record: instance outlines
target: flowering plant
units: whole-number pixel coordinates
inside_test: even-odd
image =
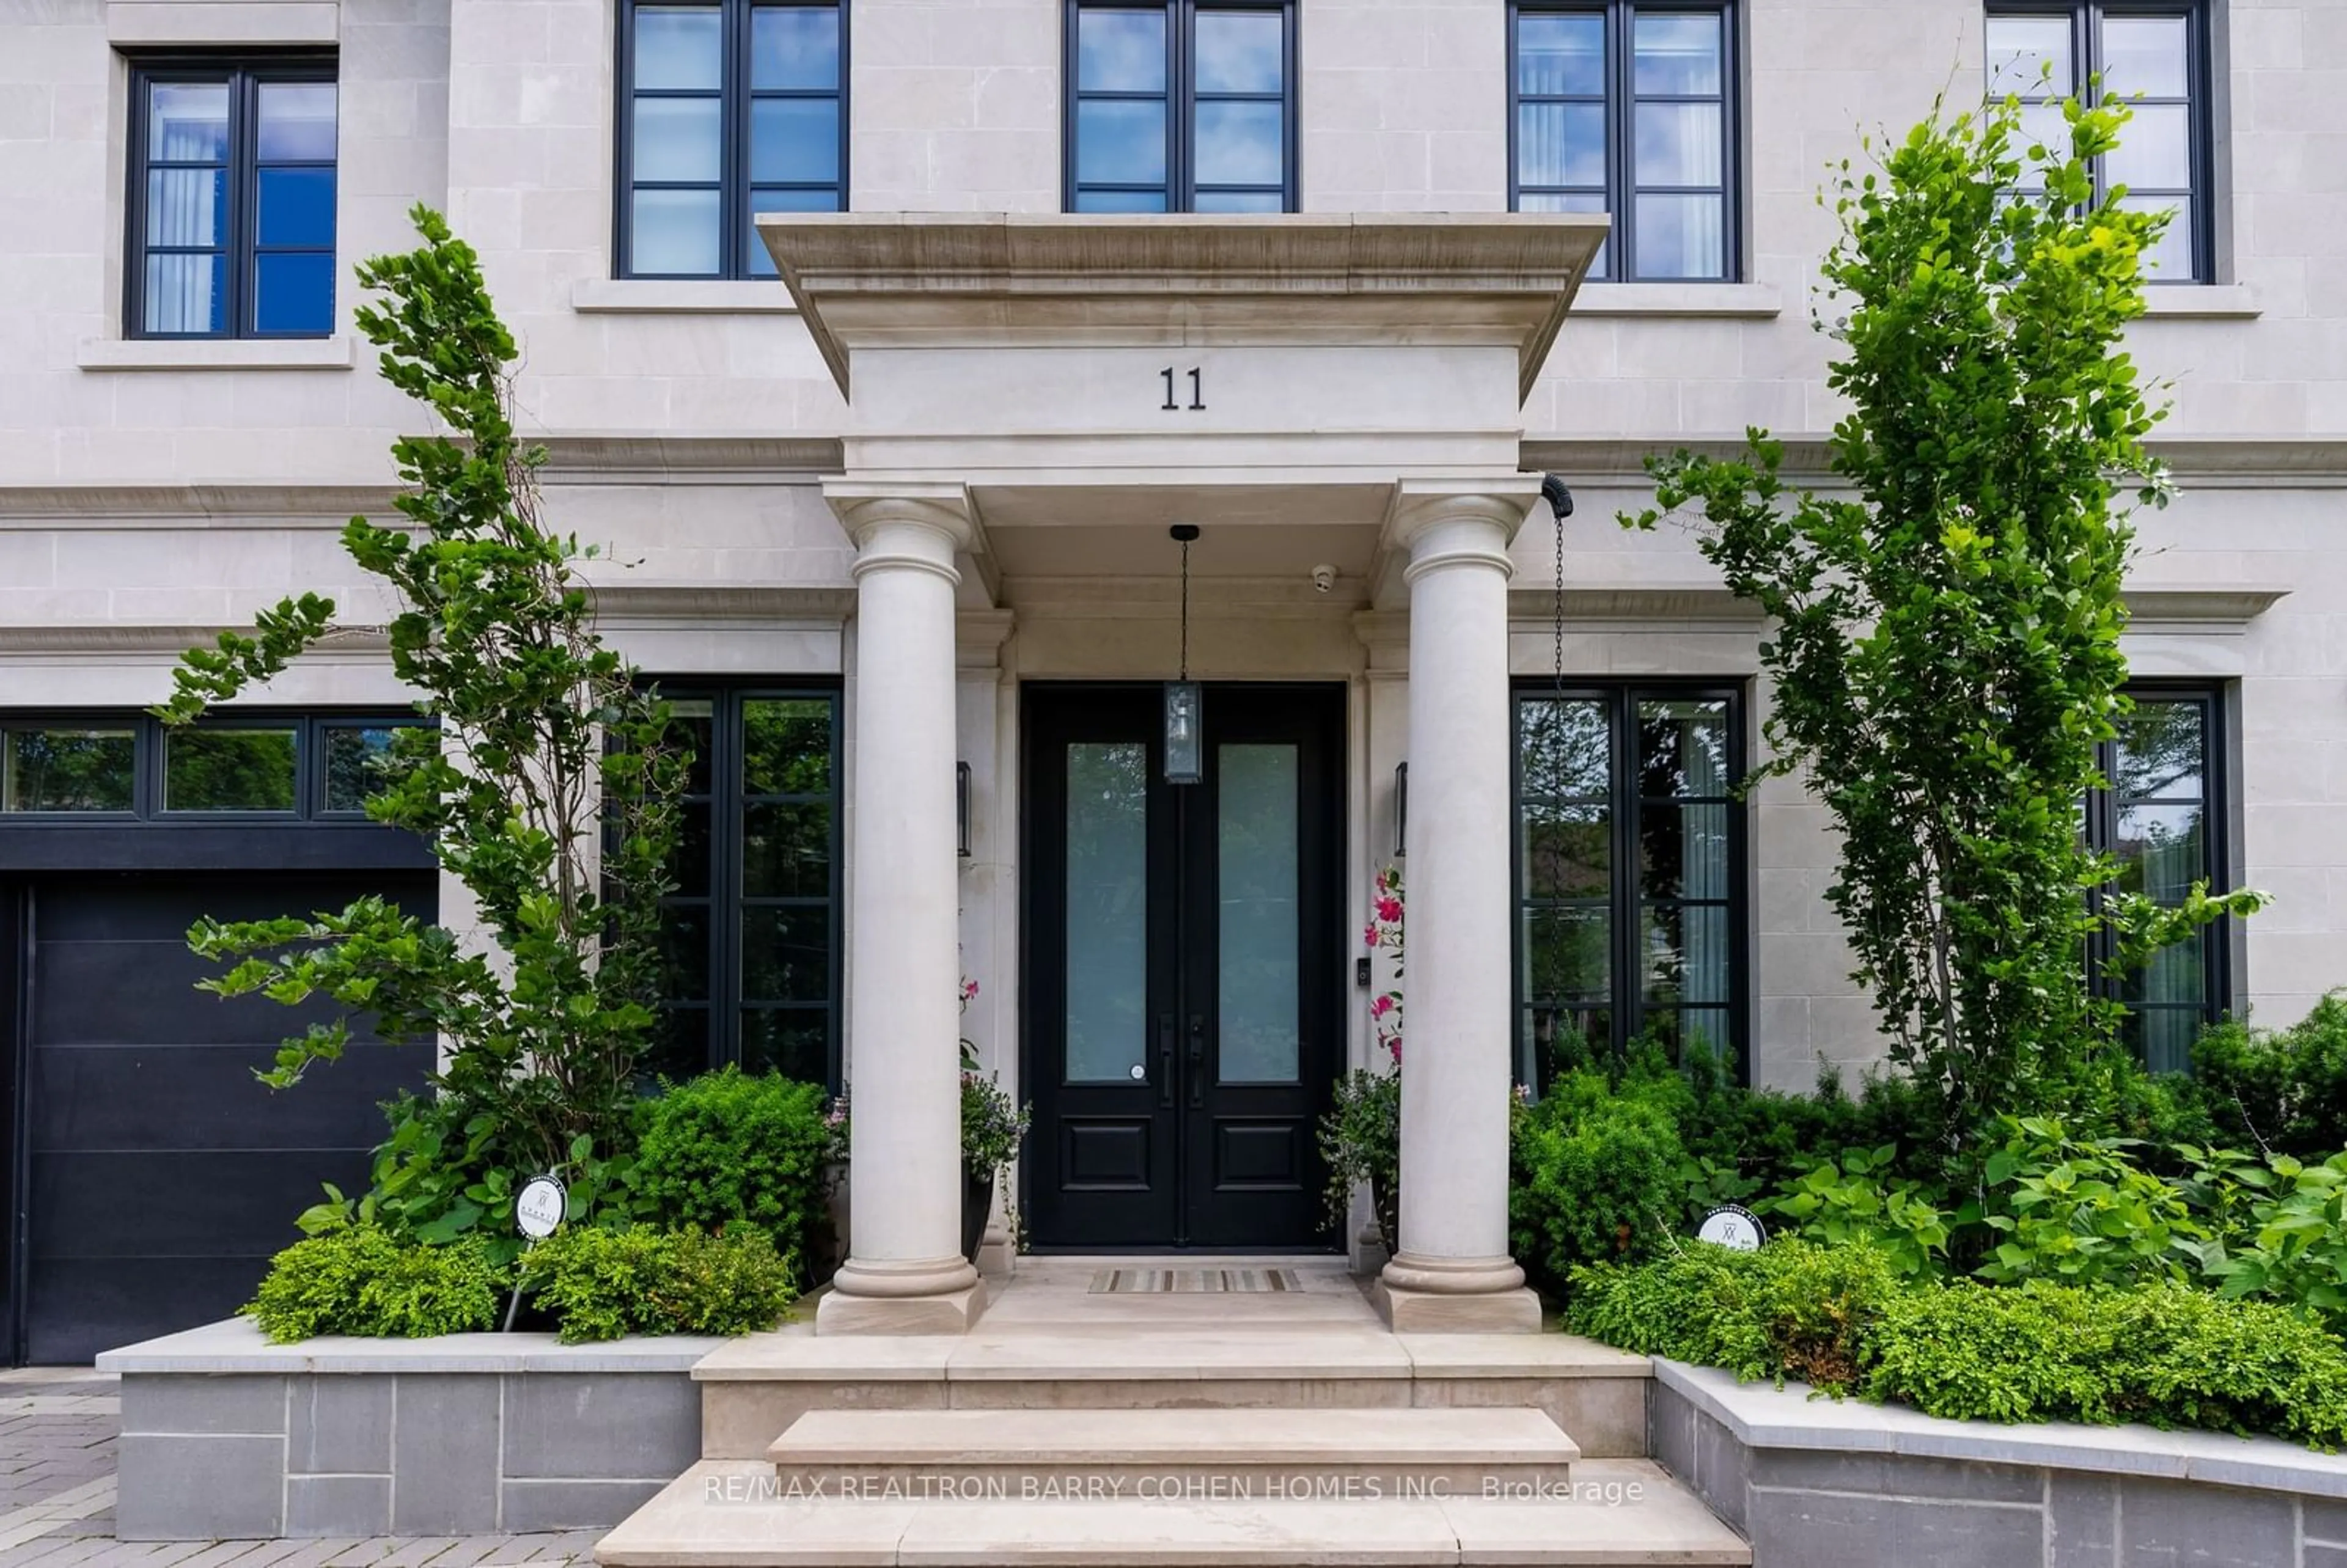
[[[1364,930],[1364,944],[1373,951],[1390,954],[1394,987],[1373,997],[1369,1010],[1377,1039],[1398,1067],[1402,1047],[1402,993],[1399,988],[1403,953],[1403,912],[1401,871],[1390,865],[1378,873],[1374,882],[1370,918]]]

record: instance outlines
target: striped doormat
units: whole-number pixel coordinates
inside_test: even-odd
[[[1278,1293],[1299,1292],[1301,1287],[1293,1270],[1278,1267],[1220,1267],[1181,1269],[1122,1268],[1102,1269],[1092,1275],[1089,1294],[1163,1294]]]

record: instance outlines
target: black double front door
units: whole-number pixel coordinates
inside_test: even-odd
[[[1023,1086],[1036,1111],[1022,1184],[1032,1243],[1056,1248],[1302,1248],[1335,1245],[1321,1214],[1322,1170],[1314,1133],[1342,1056],[1344,962],[1341,897],[1344,704],[1341,686],[1210,684],[1204,691],[1203,778],[1193,784],[1165,783],[1162,687],[1030,684],[1024,690],[1025,930]]]

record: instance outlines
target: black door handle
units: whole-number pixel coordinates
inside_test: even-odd
[[[1193,1109],[1203,1109],[1204,1102],[1205,1067],[1204,1019],[1203,1014],[1193,1014],[1190,1022],[1189,1056],[1190,1102]]]
[[[1160,1105],[1164,1108],[1174,1107],[1175,1092],[1174,1082],[1175,1015],[1171,1012],[1161,1013],[1159,1031],[1159,1072]]]

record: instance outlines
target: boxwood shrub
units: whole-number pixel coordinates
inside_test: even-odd
[[[2034,1284],[2020,1287],[1898,1278],[1880,1251],[1864,1244],[1826,1247],[1786,1237],[1750,1254],[1696,1244],[1648,1264],[1587,1266],[1575,1272],[1566,1326],[1624,1349],[1727,1368],[1742,1379],[1797,1378],[1828,1392],[1911,1405],[1936,1417],[2007,1421],[2141,1422],[2282,1436],[2331,1450],[2347,1440],[2347,1346],[2312,1317],[2278,1304],[2228,1299],[2165,1280],[2128,1286]]]

